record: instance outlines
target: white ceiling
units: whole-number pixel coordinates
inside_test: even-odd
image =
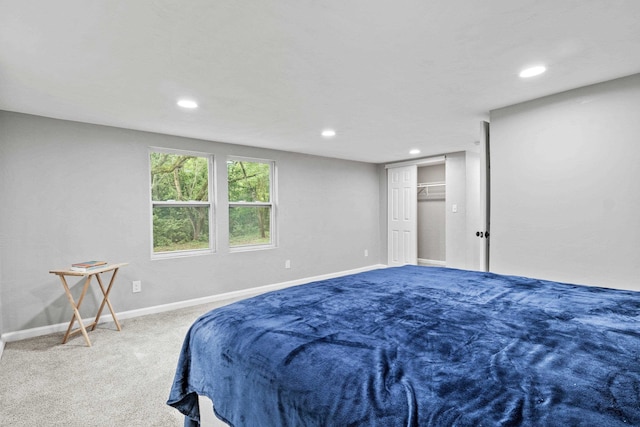
[[[422,149],[420,156],[475,149],[480,123],[491,110],[562,91],[640,72],[640,0],[233,0],[0,0],[0,109],[71,120],[226,142],[378,163],[410,158],[409,149]],[[524,81],[517,76],[522,67],[540,63],[549,67],[546,74]],[[176,107],[178,97],[192,97],[201,105],[196,111]],[[338,133],[332,140],[322,139],[320,131],[329,127]]]

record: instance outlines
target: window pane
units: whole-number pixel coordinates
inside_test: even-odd
[[[159,152],[151,152],[151,192],[153,201],[208,201],[208,159],[204,157],[181,155]]]
[[[227,161],[228,177],[228,190],[230,202],[270,202],[270,163],[240,161]]]
[[[241,206],[243,207],[229,207],[229,243],[231,247],[235,246],[252,245],[267,244],[271,243],[270,234],[270,225],[271,207]]]
[[[209,242],[209,207],[204,206],[194,207],[161,207],[155,206],[153,209],[153,247],[154,253],[163,252],[186,250],[208,249],[210,247]]]

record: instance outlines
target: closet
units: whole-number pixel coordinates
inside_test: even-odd
[[[446,185],[445,162],[440,164],[420,166],[417,169],[417,259],[419,265],[446,266],[446,238],[445,234],[446,226]]]

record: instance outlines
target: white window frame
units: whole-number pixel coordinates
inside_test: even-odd
[[[270,165],[270,172],[269,176],[270,184],[269,190],[270,202],[230,202],[227,193],[227,211],[228,225],[227,229],[229,230],[231,221],[229,213],[231,207],[270,207],[270,243],[260,244],[254,244],[231,246],[230,241],[230,235],[228,235],[227,244],[230,252],[241,252],[257,250],[273,249],[277,247],[277,182],[276,163],[274,160],[237,156],[228,156],[224,166],[227,167],[227,162],[231,161],[242,162],[265,163]],[[226,183],[228,192],[228,168],[226,172]]]
[[[214,155],[211,153],[173,149],[158,147],[149,147],[147,156],[148,164],[148,174],[149,180],[148,189],[150,209],[150,251],[152,260],[195,256],[212,254],[216,252],[215,229],[215,213],[216,207],[215,198],[216,194],[215,187],[215,166]],[[151,153],[155,152],[208,158],[208,201],[153,201],[151,191],[152,184],[151,165]],[[166,252],[154,252],[154,248],[153,211],[154,207],[164,207],[190,207],[205,206],[209,208],[209,248],[186,250],[181,250]]]

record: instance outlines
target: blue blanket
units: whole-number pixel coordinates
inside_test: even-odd
[[[168,403],[186,415],[186,425],[199,419],[196,393],[213,400],[217,416],[232,426],[268,427],[274,426],[640,426],[640,293],[443,268],[407,266],[368,272],[275,291],[219,308],[199,317],[186,336]]]

